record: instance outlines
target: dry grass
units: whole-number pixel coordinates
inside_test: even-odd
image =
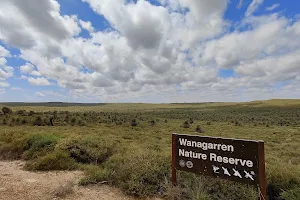
[[[202,177],[192,174],[180,173],[179,178],[181,184],[176,187],[170,186],[171,132],[190,134],[199,134],[194,131],[198,125],[206,132],[201,135],[258,140],[265,140],[266,163],[268,183],[276,193],[276,198],[280,198],[280,194],[287,200],[299,195],[300,175],[300,129],[298,125],[291,126],[274,124],[268,127],[262,123],[255,126],[250,117],[255,116],[257,120],[263,120],[278,116],[288,120],[297,120],[288,112],[282,112],[278,108],[265,113],[266,107],[257,107],[258,104],[252,105],[255,112],[250,116],[247,110],[243,111],[241,106],[220,107],[213,104],[198,104],[194,105],[188,104],[154,105],[138,104],[111,104],[97,107],[96,110],[101,111],[106,120],[114,115],[110,111],[123,113],[119,120],[128,119],[128,123],[124,122],[121,126],[109,121],[100,123],[90,123],[83,127],[66,125],[67,126],[3,126],[0,130],[0,154],[12,158],[22,158],[27,159],[27,167],[34,170],[71,169],[81,169],[85,171],[86,177],[80,181],[82,185],[97,183],[105,181],[106,183],[120,188],[127,193],[136,196],[145,196],[160,195],[167,199],[256,199],[257,190],[251,186],[236,184],[232,182]],[[188,128],[180,127],[189,114],[193,114],[194,123]],[[64,107],[59,109],[72,111],[91,110],[96,108],[74,107]],[[229,121],[221,121],[231,113],[239,122],[239,127]],[[137,118],[138,125],[133,127],[129,124],[133,118]],[[24,106],[25,110],[35,109],[39,110],[45,108],[41,107],[29,108]],[[299,108],[295,107],[293,111],[296,117]],[[49,107],[44,109],[53,111],[58,108]],[[149,125],[150,120],[155,120],[155,125]],[[210,116],[210,111],[217,114]],[[190,108],[195,106],[197,112]],[[159,111],[153,114],[152,109]],[[208,113],[206,117],[202,113]],[[229,110],[224,112],[224,108]]]
[[[70,195],[74,193],[74,183],[72,182],[68,182],[64,184],[57,187],[53,192],[53,196],[57,198],[61,198],[61,199],[65,198]]]

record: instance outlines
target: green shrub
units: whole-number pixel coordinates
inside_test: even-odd
[[[4,107],[3,106],[2,111],[5,115],[8,114],[12,113],[12,110],[11,109],[7,107]]]
[[[56,151],[55,151],[42,157],[38,157],[37,159],[27,162],[25,168],[29,170],[72,170],[77,168],[77,166],[75,160],[72,158],[70,158],[68,153],[60,150]]]
[[[195,130],[196,132],[200,133],[204,133],[204,131],[198,124]]]
[[[190,125],[188,121],[185,121],[181,126],[184,128],[190,128]]]
[[[26,119],[22,119],[21,124],[23,125],[27,123]]]
[[[20,118],[16,118],[16,123],[20,124],[18,123],[20,123]]]
[[[74,116],[71,120],[71,125],[75,125],[76,123],[76,118]]]
[[[133,119],[131,122],[131,126],[137,126],[138,124],[136,120],[137,119]]]
[[[34,158],[38,156],[45,155],[48,153],[53,151],[57,142],[59,139],[59,137],[55,135],[49,134],[37,134],[33,135],[30,135],[27,139],[27,145],[26,149],[28,149],[23,153],[22,158],[26,159],[26,160]]]
[[[35,158],[41,155],[45,155],[50,152],[53,151],[54,147],[57,142],[59,138],[57,136],[49,134],[31,134],[29,135],[25,135],[22,137],[13,139],[12,142],[4,144],[5,145],[0,146],[0,154],[2,158],[9,159],[20,159],[21,157],[24,159],[30,159]]]
[[[42,119],[39,115],[38,118],[37,116],[33,123],[34,126],[41,126],[43,124]]]
[[[104,168],[108,170],[109,169],[113,169],[115,173],[106,173],[108,183],[120,187],[126,193],[131,195],[140,196],[145,196],[157,194],[163,189],[164,182],[165,178],[170,179],[170,163],[169,156],[165,156],[155,151],[148,151],[141,153],[135,152],[134,156],[128,155],[117,154],[111,157],[108,161],[104,163]]]
[[[23,115],[27,112],[24,110],[19,110],[15,112],[17,113],[15,114],[22,115]]]
[[[79,183],[80,185],[95,184],[102,182],[106,182],[108,181],[110,176],[114,173],[114,170],[112,169],[103,168],[98,166],[93,165],[89,165],[89,166],[85,168],[86,176],[87,177],[82,178]]]
[[[300,198],[300,187],[297,187],[289,190],[285,190],[287,191],[282,192],[281,197],[286,200],[299,200]]]
[[[106,141],[102,139],[98,139],[94,137],[85,137],[87,138],[82,138],[79,140],[73,140],[68,143],[63,149],[69,152],[70,157],[74,159],[75,161],[79,163],[83,163],[100,164],[107,160],[113,153],[114,151],[114,143],[113,141],[107,142]]]

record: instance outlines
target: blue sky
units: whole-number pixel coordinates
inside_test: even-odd
[[[215,0],[208,1],[186,0],[125,1],[121,0],[47,0],[43,1],[31,0],[27,3],[4,0],[0,2],[0,24],[0,101],[27,101],[32,102],[45,101],[92,102],[192,102],[215,101],[246,101],[275,98],[300,98],[300,60],[297,56],[300,52],[300,1],[268,0],[237,0],[233,1]]]

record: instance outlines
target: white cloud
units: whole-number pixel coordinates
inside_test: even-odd
[[[245,16],[248,17],[252,15],[264,1],[265,0],[252,0],[251,4],[249,5],[246,11]]]
[[[0,94],[3,94],[7,91],[5,89],[1,88],[0,89]]]
[[[300,24],[299,22],[292,24],[289,23],[288,19],[284,18],[276,18],[276,19],[262,23],[263,24],[257,26],[255,29],[243,32],[235,32],[228,34],[221,38],[217,40],[213,40],[208,42],[205,46],[203,53],[203,59],[205,63],[213,61],[222,68],[229,69],[240,64],[242,62],[247,62],[252,60],[258,58],[270,55],[293,51],[299,48],[300,44],[300,40],[296,38],[298,38],[300,34]],[[252,43],[255,41],[255,44]]]
[[[35,67],[30,63],[26,63],[25,65],[21,66],[20,67],[20,71],[23,73],[32,73]]]
[[[1,82],[0,80],[0,87],[9,87],[10,85],[10,84],[6,82]]]
[[[24,91],[24,89],[19,87],[12,87],[11,90],[18,91]]]
[[[13,76],[13,72],[15,70],[11,67],[6,65],[7,64],[7,60],[5,58],[1,57],[0,58],[0,80],[7,80],[5,79],[9,78]]]
[[[32,85],[51,85],[50,80],[55,80],[60,87],[70,90],[69,96],[74,99],[87,99],[92,101],[107,100],[123,100],[134,99],[142,101],[160,101],[193,100],[197,101],[218,99],[225,100],[242,100],[251,98],[246,93],[256,96],[261,92],[269,93],[265,97],[274,96],[274,91],[270,87],[279,82],[284,81],[291,82],[294,78],[296,82],[291,83],[294,89],[300,80],[296,67],[299,62],[295,56],[300,51],[300,20],[296,18],[291,19],[278,14],[252,16],[263,0],[254,0],[247,9],[246,16],[241,22],[232,24],[223,18],[229,1],[225,0],[212,0],[208,1],[190,0],[159,0],[165,7],[152,5],[147,1],[141,0],[136,3],[130,3],[124,4],[124,0],[85,0],[95,12],[107,19],[112,28],[104,31],[96,30],[89,21],[84,21],[75,16],[61,15],[59,3],[53,0],[31,0],[32,7],[21,1],[1,0],[0,5],[0,28],[0,40],[6,44],[20,49],[20,57],[29,63],[24,66],[20,67],[20,71],[36,77],[28,77],[22,74],[21,79],[26,79]],[[0,78],[3,82],[13,76],[13,68],[6,65],[6,59],[0,57]],[[227,78],[219,77],[219,69],[234,70],[235,76]],[[90,31],[90,38],[77,37],[82,28]],[[45,96],[60,97],[61,94],[53,91],[40,91]],[[288,94],[288,86],[281,95]],[[35,9],[44,12],[31,12]],[[232,33],[229,28],[235,29]]]
[[[63,95],[57,92],[49,90],[50,91],[43,91],[43,94],[53,96],[60,97],[64,96]]]
[[[13,46],[19,48],[31,48],[35,46],[42,46],[49,51],[55,51],[53,44],[54,45],[67,38],[77,35],[81,31],[76,21],[76,17],[72,16],[61,16],[59,12],[60,6],[58,2],[54,0],[46,0],[42,1],[38,0],[30,0],[30,2],[12,0],[2,0],[0,3],[1,12],[4,14],[0,16],[0,24],[1,30],[0,39]],[[45,43],[50,45],[46,47]],[[44,12],[36,12],[40,10]]]
[[[83,28],[92,33],[93,32],[95,31],[94,27],[93,27],[91,22],[89,21],[87,21],[79,20],[79,22],[82,28]]]
[[[0,44],[0,57],[10,57],[11,56],[9,51],[2,46]]]
[[[279,7],[281,5],[279,4],[274,4],[266,8],[267,11],[271,11]]]
[[[30,73],[30,74],[34,76],[41,76],[41,73],[35,70]]]
[[[40,97],[45,97],[45,94],[41,92],[36,92],[35,94]]]
[[[27,80],[29,78],[27,76],[23,75],[21,75],[19,79],[23,80]]]
[[[45,78],[43,77],[32,78],[34,77],[30,77],[29,76],[28,81],[31,85],[40,86],[47,86],[52,84]]]
[[[238,66],[235,70],[238,74],[245,76],[257,77],[261,77],[261,79],[267,79],[269,80],[265,82],[272,84],[280,81],[293,80],[297,77],[300,76],[300,60],[299,56],[300,50],[294,52],[279,56],[275,56],[262,59],[242,65]]]
[[[239,10],[241,8],[243,4],[243,0],[239,0],[239,4],[238,2],[237,7]]]

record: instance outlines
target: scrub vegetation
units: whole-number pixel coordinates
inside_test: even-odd
[[[300,100],[273,100],[269,101],[242,103],[212,103],[190,104],[93,104],[89,105],[81,104],[50,103],[46,104],[4,104],[0,107],[6,107],[0,116],[0,159],[21,159],[26,160],[26,170],[70,170],[79,169],[84,171],[86,176],[79,181],[81,185],[104,183],[121,188],[127,194],[139,197],[158,196],[167,199],[257,199],[257,189],[253,186],[182,172],[178,173],[178,185],[174,188],[171,183],[171,133],[178,133],[258,140],[265,140],[266,168],[268,187],[268,194],[270,199],[299,199],[300,193]]]

